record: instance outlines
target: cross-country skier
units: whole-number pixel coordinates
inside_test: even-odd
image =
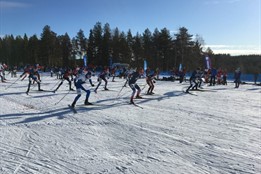
[[[115,80],[114,80],[116,76],[116,72],[118,68],[117,67],[116,65],[115,67],[111,68],[110,72],[110,76],[112,76],[112,82],[115,82]]]
[[[24,71],[20,76],[21,79],[22,77],[21,81],[22,81],[26,78],[29,73],[30,75],[31,66],[30,65],[26,65],[24,68]]]
[[[184,67],[180,69],[178,73],[179,73],[179,83],[182,83],[184,80],[186,73],[186,68]]]
[[[94,91],[96,94],[97,92],[97,91],[102,82],[102,79],[105,83],[104,90],[110,90],[107,88],[107,84],[108,82],[106,78],[108,78],[109,73],[109,69],[108,68],[104,68],[102,72],[98,75],[98,80],[99,82],[95,90]]]
[[[151,95],[154,94],[153,91],[154,87],[155,79],[154,79],[156,74],[153,72],[151,74],[151,71],[149,67],[146,69],[146,82],[149,86],[147,93],[147,95]]]
[[[57,88],[53,91],[56,92],[63,83],[64,80],[67,80],[69,83],[69,90],[74,91],[74,90],[71,86],[71,80],[68,78],[72,76],[72,70],[68,68],[67,68],[63,74],[61,81]]]
[[[5,71],[6,69],[7,71],[8,67],[5,63],[2,64],[3,68],[2,75],[3,75],[3,79],[6,80],[5,75]],[[9,73],[10,73],[10,72],[9,71]]]
[[[126,69],[123,76],[126,80],[123,86],[124,87],[128,87],[126,85],[128,84],[129,80],[130,73],[131,74],[134,72],[130,69],[132,68],[127,68],[129,69]]]
[[[235,88],[239,88],[239,86],[241,82],[240,77],[241,77],[241,73],[240,68],[239,66],[235,71],[234,75],[235,81],[234,80],[235,84]]]
[[[17,66],[12,66],[10,70],[11,73],[11,77],[17,77]]]
[[[222,81],[223,85],[227,85],[227,71],[226,68],[223,72],[222,76],[223,75],[222,77],[224,79]]]
[[[196,90],[199,88],[203,89],[202,85],[201,87],[203,80],[204,82],[204,72],[200,69],[202,68],[198,68],[198,70],[196,75],[197,81],[196,79],[197,85],[197,86],[193,87],[197,89]]]
[[[26,92],[27,96],[30,90],[31,83],[37,82],[38,86],[38,91],[43,91],[40,86],[40,81],[41,83],[40,76],[38,70],[38,66],[36,66],[32,67],[29,71],[29,78],[28,76],[29,80],[28,88]]]
[[[1,82],[5,82],[4,79],[5,81],[4,76],[4,65],[3,67],[2,63],[0,63],[0,74]]]
[[[93,86],[95,85],[92,82],[91,77],[91,73],[90,71],[85,74],[84,73],[81,69],[80,69],[78,73],[78,76],[74,79],[74,83],[76,87],[77,95],[74,100],[72,104],[70,105],[74,108],[76,103],[81,96],[81,92],[82,90],[86,92],[86,98],[84,104],[87,105],[91,105],[93,104],[88,101],[90,94],[90,89],[86,87],[85,89],[82,85],[83,85],[88,79],[92,87]]]
[[[129,85],[132,90],[133,91],[130,99],[130,103],[133,104],[134,104],[133,100],[135,95],[135,93],[136,95],[136,98],[143,98],[140,95],[141,90],[139,86],[136,83],[139,78],[140,78],[143,73],[143,69],[141,68],[137,68],[136,71],[131,74],[130,73],[129,80]],[[137,91],[137,95],[136,93],[136,89]]]
[[[212,67],[211,72],[210,82],[210,86],[215,86],[216,82],[217,71],[216,68]]]
[[[199,76],[200,68],[197,68],[197,69],[193,71],[191,76],[189,80],[190,81],[190,85],[186,91],[186,93],[189,93],[189,90],[192,88],[193,89],[197,88],[198,84],[198,80]]]

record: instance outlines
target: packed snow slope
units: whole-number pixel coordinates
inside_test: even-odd
[[[68,92],[68,82],[65,81],[56,93],[50,92],[56,88],[60,81],[48,74],[42,74],[42,81],[41,88],[47,91],[37,92],[37,85],[32,85],[29,95],[25,94],[28,83],[28,78],[22,81],[20,79],[7,76],[7,83],[0,83],[0,174],[89,174],[183,174],[256,174],[261,173],[261,86],[247,85],[241,85],[238,89],[234,89],[234,84],[211,86],[203,85],[204,91],[193,91],[194,95],[182,93],[189,86],[189,82],[182,82],[156,81],[154,95],[145,95],[148,88],[144,79],[139,79],[138,83],[142,89],[143,99],[133,100],[142,108],[128,104],[132,90],[128,87],[121,88],[126,80],[117,78],[115,82],[108,81],[109,92],[103,90],[104,81],[95,95],[92,86],[90,100],[94,106],[83,106],[85,97],[84,93],[77,103],[76,109],[79,113],[75,114],[67,107],[72,102],[76,95],[75,91]],[[97,77],[92,77],[97,86]]]

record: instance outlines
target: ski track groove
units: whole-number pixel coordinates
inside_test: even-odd
[[[171,136],[167,134],[161,133],[158,131],[156,131],[152,129],[142,127],[142,128],[138,125],[132,124],[128,124],[128,126],[132,126],[138,128],[136,129],[140,129],[144,131],[148,131],[157,135],[164,136],[168,136],[166,137],[174,139],[174,141],[179,142],[184,145],[190,145],[192,144],[188,141],[182,140],[182,141],[179,139],[175,137]],[[236,169],[232,167],[226,169],[229,170],[226,172],[232,172]],[[209,150],[210,152],[210,154],[207,154],[206,157],[208,157],[212,153],[216,152],[214,151]],[[207,172],[208,170],[198,166],[201,170]],[[221,166],[209,165],[214,168],[218,168]],[[206,116],[213,117],[213,115],[206,113],[205,114]],[[241,171],[246,172],[242,169],[237,169],[237,170],[243,172]],[[119,124],[117,125],[122,124],[122,126],[126,126],[122,123],[116,123]],[[220,170],[216,169],[216,173],[219,173],[219,171]],[[227,158],[232,161],[234,159],[232,158]],[[195,161],[197,161],[197,159],[195,156]],[[217,148],[219,147],[215,145],[216,149]],[[186,112],[187,112],[187,110],[183,110]],[[218,161],[222,163],[222,159],[221,161]],[[104,113],[103,111],[103,115],[105,115]],[[210,166],[206,166],[204,167],[208,167]],[[163,129],[161,128],[160,128],[161,130]],[[197,147],[200,148],[200,147],[201,146]],[[95,114],[98,115],[100,114]],[[201,156],[202,158],[202,153]],[[246,163],[245,165],[247,165]],[[251,173],[250,171],[249,173]],[[229,120],[228,121],[229,123]]]
[[[77,114],[73,114],[69,112],[64,115],[62,119],[67,119],[71,122],[65,124],[52,122],[45,122],[25,124],[12,124],[11,127],[26,127],[30,128],[34,126],[57,126],[61,129],[67,125],[85,126],[85,130],[81,127],[78,128],[79,132],[88,133],[93,136],[99,136],[102,132],[96,127],[109,127],[116,131],[118,126],[122,129],[129,129],[130,137],[136,141],[140,140],[135,137],[135,133],[147,135],[152,135],[152,139],[160,138],[157,143],[163,145],[159,147],[159,152],[150,154],[149,152],[141,154],[138,151],[133,154],[138,157],[133,159],[132,163],[139,163],[145,168],[149,165],[159,162],[165,160],[157,157],[157,153],[166,153],[169,151],[177,157],[185,161],[185,166],[190,167],[195,173],[218,173],[222,172],[233,173],[255,173],[254,168],[252,171],[248,168],[249,163],[240,161],[241,166],[237,166],[233,159],[234,155],[241,156],[245,159],[248,157],[241,152],[249,149],[231,146],[230,148],[237,148],[238,152],[230,150],[227,148],[219,146],[219,144],[211,142],[206,143],[202,143],[201,140],[197,140],[192,137],[183,137],[183,134],[176,132],[179,127],[169,127],[165,128],[156,124],[148,124],[142,120],[138,121],[134,119],[125,124],[124,118],[115,116],[106,108],[102,110],[92,109],[85,110],[81,108]],[[4,145],[4,147],[0,147],[0,151],[5,151],[6,155],[11,154],[14,160],[3,160],[18,165],[14,172],[34,173],[32,172],[53,172],[57,173],[61,168],[66,173],[78,173],[73,170],[87,171],[87,169],[75,163],[69,162],[63,159],[56,158],[55,160],[51,159],[48,155],[42,154],[41,158],[34,158],[37,152],[40,153],[42,148],[34,141],[34,136],[40,136],[36,131],[32,131],[25,134],[25,138],[30,141],[26,146],[31,148],[24,148],[12,146],[2,143],[0,145]],[[174,106],[175,112],[164,105],[157,109],[157,112],[173,113],[173,117],[180,118],[184,114],[186,119],[193,114],[189,119],[190,122],[194,122],[199,119],[200,122],[211,122],[215,127],[217,123],[228,124],[236,131],[246,133],[252,129],[261,130],[255,120],[250,123],[244,121],[227,118],[228,112],[223,115],[217,116],[216,112],[220,110],[213,110],[214,114],[210,113],[190,111],[184,107]],[[37,106],[22,104],[27,101],[17,101],[7,96],[2,96],[7,100],[40,112],[44,112],[43,115],[58,108],[61,109],[60,105],[41,108]],[[135,173],[133,169],[120,164],[115,167],[120,173],[128,173],[127,171]],[[140,100],[138,103],[142,103],[145,111],[157,107]],[[142,151],[148,146],[146,142],[139,142]],[[161,148],[164,147],[164,143],[174,143],[169,149]],[[124,141],[119,145],[128,147]],[[135,110],[134,106],[130,106],[129,111]],[[121,96],[117,99],[123,99],[123,97],[129,90]],[[215,161],[208,161],[211,155]],[[100,173],[109,173],[107,169]],[[22,143],[26,140],[21,136]],[[243,101],[239,100],[235,102],[237,104]],[[226,154],[220,156],[217,152]],[[242,124],[248,124],[242,128]],[[217,134],[214,138],[220,138]],[[57,147],[62,146],[58,142]],[[171,160],[165,162],[171,164]],[[30,96],[22,97],[29,98],[33,96]],[[195,151],[200,148],[202,151]],[[102,100],[101,95],[98,100]],[[251,115],[252,119],[256,115]],[[223,133],[222,137],[227,136]],[[66,150],[67,146],[62,147]],[[116,138],[125,138],[123,136]],[[164,142],[160,142],[163,138]],[[257,115],[255,119],[259,118]],[[152,143],[151,146],[156,145]],[[195,148],[188,148],[192,146]],[[167,120],[169,118],[163,118]]]

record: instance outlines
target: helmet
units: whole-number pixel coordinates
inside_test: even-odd
[[[139,67],[141,68],[138,68],[135,70],[141,74],[145,73],[144,72],[143,68]]]
[[[88,77],[89,76],[90,77],[92,75],[90,71],[89,70],[85,76]]]
[[[78,71],[78,74],[82,74],[83,72],[82,68],[81,70],[80,68]]]

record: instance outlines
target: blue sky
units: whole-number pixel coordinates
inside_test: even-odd
[[[138,31],[141,35],[147,27],[152,33],[156,28],[161,29],[165,27],[170,30],[172,35],[181,27],[186,27],[189,33],[193,35],[199,34],[205,41],[205,47],[209,47],[216,53],[230,53],[231,55],[248,54],[261,54],[261,0],[0,0],[0,36],[13,34],[15,36],[19,35],[22,36],[26,33],[29,37],[35,34],[39,37],[45,25],[49,25],[53,31],[59,35],[65,34],[67,32],[71,38],[76,36],[78,31],[82,29],[88,39],[90,29],[92,29],[97,22],[101,22],[102,24],[109,23],[112,30],[117,27],[122,31],[127,32],[130,28],[134,36]]]

